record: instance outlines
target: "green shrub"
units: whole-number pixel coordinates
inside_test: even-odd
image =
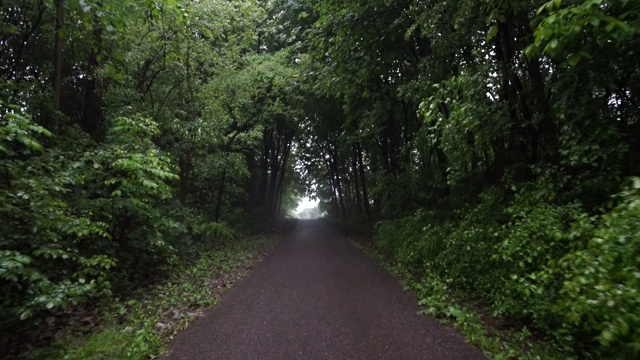
[[[109,296],[115,278],[123,283],[132,276],[143,278],[159,264],[166,263],[174,253],[173,247],[163,239],[160,226],[163,222],[162,202],[173,194],[168,182],[177,178],[169,161],[151,142],[150,137],[157,133],[157,128],[151,120],[139,117],[115,119],[108,141],[99,147],[81,152],[67,152],[45,149],[39,140],[52,134],[45,129],[35,124],[16,107],[4,107],[7,115],[0,125],[0,179],[0,281],[0,325],[3,341],[12,334],[36,325],[44,312],[62,309],[91,297]],[[113,277],[113,270],[128,277]]]
[[[196,235],[201,238],[212,239],[222,239],[224,240],[236,238],[236,234],[234,230],[230,228],[227,224],[223,223],[209,222],[204,222],[196,227],[195,232]]]
[[[503,194],[499,189],[493,188],[481,193],[477,206],[468,206],[456,211],[456,216],[455,220],[450,221],[448,225],[452,230],[442,241],[443,247],[440,253],[430,267],[445,281],[453,284],[458,288],[467,291],[482,290],[488,292],[492,290],[500,279],[497,275],[500,269],[491,259],[499,242],[500,224],[504,217],[501,205]],[[430,234],[431,237],[436,237],[440,234]]]
[[[593,236],[586,246],[570,253],[559,260],[559,267],[564,274],[564,280],[561,286],[560,296],[553,309],[558,314],[562,315],[564,328],[588,339],[595,339],[601,346],[600,351],[602,356],[609,358],[637,359],[640,354],[640,179],[635,178],[631,187],[617,196],[620,203],[610,211],[599,218]]]
[[[76,206],[90,212],[95,220],[107,224],[110,240],[101,242],[87,241],[81,245],[88,251],[108,255],[118,260],[117,271],[128,273],[128,277],[146,277],[148,271],[171,260],[176,251],[160,232],[166,215],[163,205],[163,201],[168,201],[173,193],[171,182],[177,179],[174,167],[167,156],[158,149],[151,140],[159,131],[157,126],[152,120],[138,115],[133,118],[120,117],[115,119],[106,142],[94,150],[83,153],[73,165],[82,175],[83,183],[77,188],[75,202]]]
[[[376,226],[375,245],[395,259],[394,266],[399,273],[410,273],[423,276],[426,283],[416,287],[429,313],[447,317],[447,294],[453,290],[490,303],[494,314],[543,331],[552,338],[556,347],[567,354],[576,352],[585,356],[631,359],[640,357],[640,258],[640,179],[634,179],[632,186],[615,197],[616,206],[602,215],[589,215],[577,201],[562,203],[558,198],[567,182],[558,178],[559,172],[550,171],[539,175],[536,181],[521,184],[514,200],[508,203],[500,189],[489,189],[480,195],[477,204],[462,206],[447,221],[442,212],[419,210],[413,216],[380,222]]]
[[[479,206],[469,207],[455,211],[454,220],[443,220],[441,215],[434,211],[419,210],[412,216],[397,220],[379,222],[376,227],[375,244],[381,249],[393,255],[401,266],[415,272],[425,271],[436,274],[444,281],[463,289],[475,289],[493,287],[496,279],[488,275],[495,269],[495,265],[491,260],[497,242],[496,234],[499,229],[500,221],[504,216],[501,212],[500,202],[503,196],[499,190],[491,189],[481,195]]]
[[[66,308],[72,303],[89,296],[98,296],[109,293],[108,270],[114,266],[114,260],[103,254],[86,254],[77,245],[86,238],[96,241],[109,241],[110,236],[106,224],[91,219],[90,213],[74,210],[65,199],[81,179],[75,172],[64,169],[68,162],[63,154],[52,151],[46,151],[37,138],[51,135],[46,129],[32,123],[31,118],[20,113],[18,108],[11,108],[6,119],[0,123],[0,151],[2,155],[0,162],[0,214],[0,294],[0,325],[2,340],[19,329],[27,328],[37,321],[36,315],[49,310]]]
[[[563,278],[563,271],[558,266],[558,260],[575,249],[583,246],[592,229],[589,218],[582,212],[579,204],[575,203],[562,206],[545,203],[523,206],[517,198],[515,203],[507,209],[513,218],[503,229],[504,238],[493,258],[510,270],[496,296],[493,309],[496,314],[505,314],[522,318],[530,318],[537,327],[552,331],[557,328],[559,319],[553,311],[553,307],[559,296]]]

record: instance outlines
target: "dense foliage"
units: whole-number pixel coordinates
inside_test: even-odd
[[[472,300],[490,305],[491,312],[518,330],[524,326],[548,338],[568,357],[637,358],[640,354],[637,329],[640,325],[639,278],[638,186],[640,143],[640,8],[636,2],[595,0],[575,1],[383,1],[307,1],[293,10],[301,14],[292,26],[307,35],[300,47],[307,77],[312,80],[315,108],[308,108],[307,142],[300,148],[306,163],[301,172],[320,196],[322,208],[337,218],[357,220],[371,218],[377,220],[375,245],[395,259],[400,267]]]
[[[202,1],[152,0],[7,0],[0,2],[0,154],[0,328],[3,347],[15,335],[37,327],[46,316],[62,316],[73,304],[110,297],[162,274],[205,238],[231,237],[236,229],[262,217],[279,217],[295,207],[298,196],[305,192],[321,200],[318,211],[344,220],[377,222],[375,244],[406,272],[422,276],[440,287],[486,305],[496,317],[520,330],[524,326],[545,337],[567,357],[637,358],[640,354],[640,225],[640,67],[640,8],[635,1],[580,0],[454,1],[428,0],[269,0]]]
[[[127,295],[128,290],[162,278],[193,252],[196,244],[209,239],[233,237],[235,229],[251,227],[264,218],[277,216],[296,206],[294,195],[300,191],[289,154],[298,126],[295,120],[300,116],[295,64],[287,48],[267,49],[271,5],[255,1],[214,2],[198,1],[9,0],[0,2],[0,76],[0,340],[0,357],[14,350],[18,343],[41,336],[36,330],[48,318],[65,316],[79,304]]]

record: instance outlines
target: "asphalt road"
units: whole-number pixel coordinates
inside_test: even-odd
[[[169,348],[171,352],[165,359],[240,359],[244,360],[287,359],[486,359],[481,352],[452,329],[441,325],[435,319],[417,314],[419,308],[415,299],[404,291],[397,281],[381,267],[348,242],[338,231],[321,221],[301,220],[295,229],[248,276],[225,295],[218,304],[177,337]]]

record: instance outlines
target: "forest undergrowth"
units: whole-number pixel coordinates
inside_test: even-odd
[[[640,179],[632,179],[621,192],[612,198],[607,208],[595,215],[590,215],[577,203],[558,204],[553,202],[552,184],[558,184],[550,180],[528,185],[505,207],[504,195],[495,188],[482,194],[474,207],[466,206],[449,213],[418,211],[413,217],[377,223],[374,242],[364,248],[369,250],[415,294],[424,308],[422,312],[454,323],[469,339],[495,358],[521,358],[542,359],[553,358],[634,359],[639,353],[638,283],[640,275],[637,270],[640,208]]]
[[[167,344],[182,330],[220,300],[221,296],[245,276],[282,238],[282,234],[273,234],[266,235],[247,235],[229,239],[218,239],[198,245],[191,257],[171,266],[168,277],[144,285],[118,297],[98,304],[81,304],[71,309],[64,317],[56,319],[37,331],[50,332],[52,337],[39,342],[24,344],[19,354],[13,354],[16,358],[37,359],[145,359],[157,357],[166,351]]]

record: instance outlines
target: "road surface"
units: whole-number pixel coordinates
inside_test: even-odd
[[[420,310],[415,299],[404,291],[398,282],[374,261],[363,254],[335,229],[322,220],[301,220],[296,227],[249,275],[226,294],[219,303],[177,337],[170,346],[170,354],[164,359],[228,359],[249,360],[282,359],[486,359],[478,349],[467,343],[462,336],[432,318],[416,314]]]

